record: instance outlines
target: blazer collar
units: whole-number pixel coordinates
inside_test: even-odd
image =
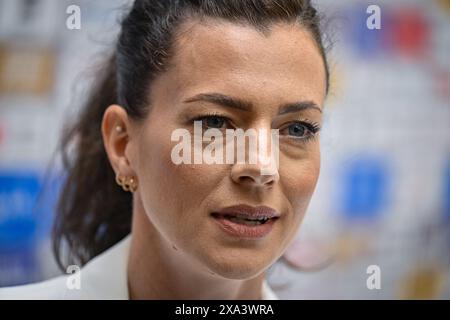
[[[88,295],[84,298],[93,299],[114,299],[125,300],[129,299],[127,276],[127,268],[131,239],[131,235],[129,235],[112,247],[90,261],[82,270],[82,285],[87,284],[82,289],[83,295]],[[278,298],[268,284],[265,279],[262,288],[262,300],[277,300]]]

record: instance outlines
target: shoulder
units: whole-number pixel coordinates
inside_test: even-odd
[[[130,237],[127,237],[115,245],[89,262],[78,273],[64,275],[45,281],[39,283],[7,288],[0,288],[0,300],[13,299],[28,300],[35,299],[39,300],[78,299],[128,299],[127,277],[126,271],[128,256]]]
[[[64,299],[66,295],[67,289],[67,276],[61,276],[49,280],[33,284],[4,288],[0,288],[0,300],[14,300],[21,299],[19,300],[50,299]]]

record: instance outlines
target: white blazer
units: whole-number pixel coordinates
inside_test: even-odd
[[[0,300],[11,299],[35,299],[39,300],[56,299],[67,299],[71,300],[80,299],[100,299],[123,300],[129,299],[127,280],[127,264],[131,237],[130,235],[112,247],[90,261],[81,269],[79,281],[80,285],[78,290],[73,274],[64,275],[42,282],[34,284],[4,288],[0,288]],[[276,300],[278,299],[264,279],[262,293],[263,300]]]

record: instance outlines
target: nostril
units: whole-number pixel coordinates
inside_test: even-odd
[[[231,178],[235,183],[243,185],[252,186],[267,187],[271,187],[276,184],[279,178],[278,173],[274,174],[262,174],[265,172],[261,172],[260,167],[247,165],[236,164],[232,168],[230,174]]]
[[[240,177],[239,178],[239,182],[242,183],[253,183],[254,181],[254,179],[252,177],[248,176],[242,176]]]
[[[255,184],[268,186],[272,186],[274,183],[275,182],[274,179],[266,179],[263,177],[256,178],[249,176],[242,176],[238,178],[238,182],[242,184]]]

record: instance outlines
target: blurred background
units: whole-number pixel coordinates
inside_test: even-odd
[[[322,170],[317,189],[301,229],[287,252],[268,272],[268,281],[281,299],[450,299],[450,0],[346,1],[316,0],[315,4],[326,17],[324,23],[332,73],[332,88],[326,104],[324,128],[321,135],[322,149]],[[110,51],[118,31],[118,23],[131,2],[124,0],[0,0],[0,287],[40,281],[60,274],[51,252],[50,230],[63,174],[56,152],[61,129],[77,112],[99,65]],[[367,28],[369,5],[378,5],[381,15],[381,29]],[[80,8],[80,28],[69,28],[67,22],[74,13],[72,4]]]

